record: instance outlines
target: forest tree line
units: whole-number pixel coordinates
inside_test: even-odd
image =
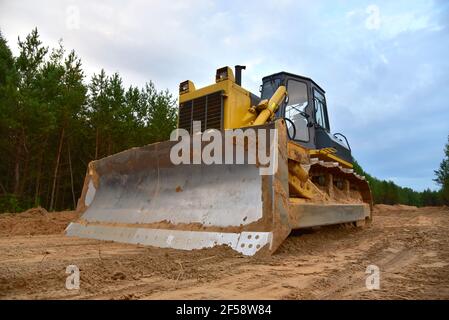
[[[130,148],[168,139],[171,131],[176,127],[177,115],[176,99],[167,91],[157,91],[151,80],[141,88],[133,86],[125,88],[119,73],[109,75],[103,70],[87,79],[82,67],[81,60],[74,51],[66,52],[61,41],[57,48],[50,49],[42,44],[36,28],[24,39],[18,39],[19,56],[13,55],[6,41],[0,32],[0,212],[18,212],[37,206],[45,207],[48,211],[73,209],[81,193],[87,166],[89,162]],[[449,142],[446,148],[446,157],[436,175],[436,181],[442,186],[440,191],[427,190],[420,192],[398,186],[390,181],[381,181],[364,172],[356,162],[355,170],[366,176],[371,186],[375,203],[395,204],[399,203],[420,206],[449,204]]]
[[[170,133],[176,126],[177,117],[176,100],[168,91],[157,91],[152,81],[145,84],[143,88],[132,86],[125,88],[118,73],[109,75],[102,70],[87,80],[83,70],[81,60],[74,51],[66,52],[61,41],[57,48],[50,49],[41,42],[37,29],[34,29],[26,38],[18,40],[19,55],[14,57],[3,36],[0,35],[0,212],[15,212],[39,205],[50,210],[62,210],[74,208],[80,195],[88,162],[126,149],[168,139]]]

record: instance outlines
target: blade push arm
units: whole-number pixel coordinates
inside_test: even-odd
[[[263,110],[262,110],[255,120],[253,124],[254,125],[261,125],[266,123],[275,113],[280,105],[287,95],[286,87],[284,86],[279,86],[275,93],[273,95],[270,99],[267,104],[267,107]]]

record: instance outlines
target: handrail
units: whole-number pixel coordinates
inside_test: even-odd
[[[343,137],[348,147],[349,151],[351,151],[351,148],[347,139],[346,136],[341,133],[334,133],[333,136],[338,139],[338,135],[339,136]]]

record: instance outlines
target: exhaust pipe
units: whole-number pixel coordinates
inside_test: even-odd
[[[242,70],[246,70],[246,66],[238,65],[236,65],[235,68],[235,82],[240,86],[241,86],[242,74]]]

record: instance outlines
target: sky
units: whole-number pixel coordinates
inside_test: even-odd
[[[262,77],[280,71],[286,71],[310,77],[325,89],[332,132],[344,132],[350,143],[354,156],[366,171],[377,178],[391,180],[400,185],[420,190],[439,188],[433,181],[434,173],[442,159],[449,131],[449,1],[440,0],[430,1],[406,0],[384,1],[345,1],[341,0],[317,1],[265,0],[260,1],[166,0],[91,1],[55,0],[0,0],[0,30],[14,53],[17,54],[17,37],[23,38],[36,26],[45,45],[56,47],[60,38],[68,50],[74,49],[81,58],[88,78],[103,68],[109,73],[119,72],[125,84],[142,86],[151,79],[159,89],[168,89],[176,96],[179,82],[191,79],[197,88],[213,83],[216,69],[223,66],[246,65],[241,85],[258,95]]]

